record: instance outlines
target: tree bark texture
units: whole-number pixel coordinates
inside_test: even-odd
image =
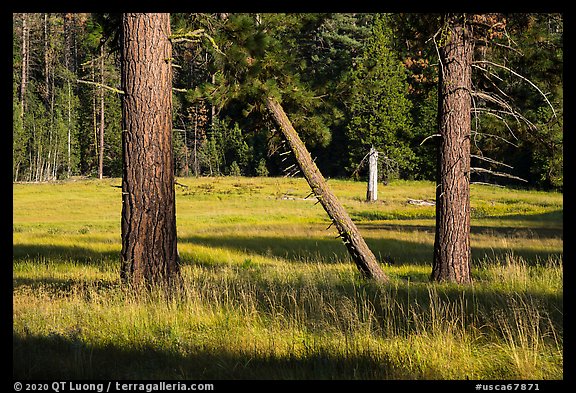
[[[384,282],[389,280],[383,271],[355,225],[340,202],[330,189],[321,173],[317,167],[280,104],[273,97],[267,97],[266,106],[279,126],[284,136],[288,142],[302,172],[313,192],[333,222],[358,269],[364,277]]]
[[[180,279],[177,249],[172,142],[172,86],[170,30],[170,14],[137,14],[129,13],[122,16],[122,86],[124,91],[122,108],[123,124],[122,142],[123,146],[122,217],[122,259],[121,276],[124,282],[136,286],[162,284],[170,285]]]
[[[471,67],[473,55],[473,42],[470,31],[466,29],[463,21],[454,16],[448,23],[447,42],[439,49],[441,73],[439,83],[439,132],[441,136],[439,150],[436,195],[436,226],[433,267],[431,277],[432,281],[446,281],[458,283],[471,283],[470,268],[471,255],[470,242],[470,142],[471,118]]]

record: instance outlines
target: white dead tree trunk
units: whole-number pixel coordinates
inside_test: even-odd
[[[369,170],[368,179],[367,194],[366,198],[369,202],[377,200],[378,173],[378,151],[372,146],[369,153]]]

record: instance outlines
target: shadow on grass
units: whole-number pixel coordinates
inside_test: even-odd
[[[289,352],[282,358],[271,349],[261,350],[242,349],[235,351],[222,345],[208,342],[189,342],[183,346],[140,344],[136,337],[128,338],[128,344],[89,345],[75,332],[42,336],[13,332],[13,378],[21,379],[194,379],[406,379],[435,377],[433,366],[428,366],[420,371],[406,369],[380,351],[351,347],[349,351],[331,351],[314,343],[303,351]],[[279,309],[287,320],[298,314],[299,327],[309,332],[325,332],[323,325],[344,332],[357,331],[364,317],[372,320],[371,334],[382,334],[399,338],[423,331],[429,333],[445,325],[453,328],[451,319],[469,328],[488,330],[488,335],[505,333],[492,330],[499,327],[493,316],[498,315],[508,320],[508,326],[514,327],[517,317],[510,312],[510,307],[526,307],[526,313],[545,311],[550,317],[556,332],[563,336],[563,310],[562,295],[519,294],[445,285],[439,285],[431,296],[430,286],[422,282],[402,283],[396,286],[383,286],[373,283],[360,283],[353,281],[319,281],[312,290],[306,283],[282,283],[256,280],[256,285],[248,285],[249,276],[229,281],[225,289],[220,282],[203,281],[200,286],[201,290],[210,292],[226,290],[228,308],[238,309],[248,293],[254,300],[255,310],[265,318],[277,318]],[[332,304],[333,312],[324,308],[326,303]],[[318,294],[323,294],[324,300],[319,303]]]
[[[39,259],[43,262],[50,263],[54,260],[76,264],[99,266],[119,261],[120,256],[120,252],[110,251],[103,252],[94,250],[87,247],[73,246],[50,245],[32,244],[17,244],[13,246],[13,261],[22,261],[32,258]]]
[[[190,294],[186,291],[200,291],[201,298],[205,294],[221,294],[220,300],[235,309],[246,305],[246,293],[252,299],[257,310],[264,315],[274,315],[281,309],[287,318],[297,314],[303,309],[305,313],[304,324],[313,331],[323,324],[326,316],[318,297],[322,296],[330,304],[342,304],[343,299],[352,300],[354,305],[365,305],[365,300],[369,300],[379,324],[384,328],[391,318],[399,318],[394,322],[406,332],[414,331],[415,326],[410,326],[407,310],[411,307],[417,307],[419,311],[427,310],[435,298],[445,304],[457,304],[463,300],[468,315],[491,315],[496,311],[503,315],[508,315],[512,303],[532,303],[545,310],[555,324],[557,330],[562,331],[563,311],[563,292],[521,291],[512,291],[502,287],[486,286],[479,281],[473,286],[450,284],[430,284],[429,274],[414,270],[391,276],[392,283],[384,285],[354,277],[342,278],[335,276],[313,281],[294,279],[289,280],[275,279],[264,279],[260,272],[240,265],[236,267],[235,279],[222,281],[218,276],[208,275],[202,276],[187,284],[181,299],[184,303]],[[34,290],[40,289],[57,296],[82,296],[88,301],[94,293],[105,294],[123,290],[119,280],[91,279],[78,278],[58,279],[47,277],[37,278],[17,278],[13,280],[13,288],[28,287]],[[334,326],[343,323],[339,328],[343,331],[350,331],[349,321],[336,318],[330,324]],[[335,315],[346,315],[350,311],[342,310]],[[208,269],[216,268],[211,264]],[[209,297],[208,302],[215,300]]]
[[[295,237],[235,236],[203,236],[180,237],[179,244],[189,244],[217,248],[222,248],[238,252],[278,258],[297,263],[306,262],[338,263],[349,260],[349,254],[340,239]],[[96,251],[86,247],[70,246],[26,244],[13,245],[13,258],[14,262],[27,260],[31,258],[39,259],[39,262],[51,263],[55,260],[62,262],[102,267],[103,265],[119,263],[119,252],[106,252]],[[433,257],[433,244],[394,239],[376,239],[367,237],[366,241],[372,251],[382,263],[399,264],[431,264]],[[488,258],[498,259],[510,254],[521,257],[530,265],[541,262],[551,256],[557,256],[563,252],[550,252],[522,246],[521,238],[510,238],[509,247],[472,247],[472,257],[476,260]],[[182,263],[195,263],[213,265],[199,260],[192,260],[184,253],[182,257]]]
[[[474,234],[529,239],[537,238],[544,239],[563,239],[563,228],[539,227],[532,227],[528,228],[504,226],[501,227],[477,225],[471,224],[470,234]],[[361,224],[357,226],[362,230],[370,231],[375,230],[383,230],[413,232],[418,231],[434,234],[436,226],[432,225],[390,224]]]
[[[497,226],[477,225],[472,218],[470,233],[475,234],[520,238],[563,239],[563,210],[549,212],[538,214],[523,214],[492,216],[485,217],[486,220],[491,220],[524,221],[530,223],[530,227]],[[387,223],[370,223],[371,220],[379,220],[379,218],[374,218],[369,214],[359,216],[365,220],[357,224],[360,229],[369,231],[376,230],[407,231],[407,232],[418,231],[434,234],[435,230],[435,225],[415,225],[403,223],[395,224],[393,219]]]
[[[339,239],[299,237],[233,236],[215,236],[194,236],[177,239],[180,244],[188,243],[284,259],[292,262],[313,261],[321,261],[325,264],[350,260],[346,249]],[[380,261],[384,263],[401,264],[407,263],[422,264],[431,264],[433,253],[433,237],[435,229],[433,225],[418,225],[386,223],[370,223],[365,220],[376,219],[373,212],[355,213],[366,221],[358,223],[359,229],[366,234],[366,242]],[[502,227],[472,224],[471,233],[502,237],[510,240],[510,247],[472,247],[473,259],[480,260],[486,257],[497,259],[511,253],[525,259],[526,263],[531,264],[562,252],[543,252],[537,249],[522,246],[522,239],[540,238],[545,239],[563,239],[562,219],[564,211],[559,210],[551,212],[538,214],[522,214],[493,217],[489,218],[496,220],[500,219],[528,221],[534,224],[528,228]],[[89,247],[29,244],[18,244],[13,246],[13,261],[19,261],[32,258],[44,260],[48,264],[51,259],[86,265],[101,266],[106,263],[118,263],[120,251],[95,251]],[[370,231],[383,230],[413,232],[424,232],[430,235],[430,244],[396,239],[370,238]],[[535,225],[539,222],[557,223],[556,227]]]
[[[408,272],[393,279],[394,285],[385,285],[348,278],[333,277],[315,281],[297,280],[290,281],[261,279],[254,271],[238,265],[234,279],[223,280],[219,276],[201,275],[188,284],[194,300],[198,295],[206,308],[215,300],[210,294],[221,294],[221,308],[239,310],[251,306],[264,318],[292,321],[297,316],[299,328],[309,332],[325,332],[327,328],[343,332],[354,332],[370,319],[372,334],[380,334],[385,337],[399,337],[433,331],[435,325],[453,327],[451,319],[468,328],[489,330],[487,335],[500,334],[495,316],[508,319],[508,326],[516,327],[516,314],[510,310],[549,316],[557,333],[563,336],[563,293],[514,292],[482,286],[430,285],[427,274]],[[400,366],[385,354],[354,348],[345,354],[318,347],[280,357],[273,352],[242,350],[235,352],[223,346],[215,347],[203,342],[184,344],[191,347],[173,346],[147,346],[134,337],[124,338],[129,344],[117,343],[97,346],[88,344],[75,332],[66,335],[53,333],[42,337],[19,332],[13,334],[13,376],[17,379],[194,379],[405,379],[433,377],[435,371],[428,366],[422,371],[409,370]],[[89,302],[94,291],[110,291],[112,297],[118,289],[117,282],[102,280],[35,278],[18,278],[14,280],[15,288],[26,286],[36,289],[42,286],[60,296],[68,294],[80,295]],[[183,296],[182,302],[191,301]]]
[[[270,354],[254,352],[238,353],[223,347],[210,349],[190,348],[187,354],[150,347],[136,348],[123,348],[117,345],[95,346],[89,345],[77,338],[60,335],[39,336],[21,335],[13,333],[13,378],[20,379],[68,380],[73,379],[109,379],[158,380],[177,379],[181,380],[260,379],[398,379],[418,377],[394,365],[381,355],[377,356],[371,353],[367,353],[354,356],[339,356],[320,350],[298,356],[291,356],[283,358]]]
[[[179,240],[180,243],[188,243],[217,248],[223,248],[240,252],[284,259],[291,262],[320,261],[324,263],[337,263],[350,260],[347,250],[339,239],[314,239],[301,237],[279,238],[274,237],[212,236],[192,236]],[[416,264],[431,265],[433,257],[433,244],[393,239],[381,239],[365,238],[366,242],[381,263],[400,264]],[[521,241],[511,243],[510,247],[472,247],[472,257],[476,260],[481,260],[487,258],[501,258],[512,253],[516,256],[522,257],[527,263],[532,265],[546,259],[551,256],[556,256],[563,252],[544,252],[537,249],[522,246]]]
[[[471,231],[483,231],[485,227],[474,225],[474,220],[479,218],[498,221],[499,220],[509,220],[529,222],[533,227],[530,228],[536,233],[542,233],[542,237],[552,236],[557,237],[558,231],[560,236],[562,236],[562,232],[563,210],[550,211],[550,212],[534,214],[522,214],[522,213],[503,215],[492,215],[486,214],[482,215],[480,211],[472,212],[472,226]],[[357,220],[359,226],[366,226],[367,222],[387,220],[391,221],[398,220],[425,219],[434,219],[435,213],[423,212],[420,214],[405,215],[394,213],[374,211],[361,211],[352,213],[353,219]],[[503,231],[508,232],[519,228],[510,227],[506,228],[500,227],[486,227],[495,231]],[[390,224],[395,229],[403,229],[411,227],[410,225],[398,225]],[[553,228],[549,228],[550,223],[558,223],[559,229]],[[431,228],[434,232],[434,226],[421,226],[427,230]],[[376,229],[382,227],[387,228],[388,224],[373,227]],[[539,223],[544,225],[538,226]]]
[[[542,223],[547,222],[555,222],[562,226],[563,218],[563,209],[558,209],[560,210],[556,210],[544,213],[532,214],[524,214],[520,213],[507,215],[489,216],[486,218],[494,219],[526,221],[532,222],[534,223],[538,222]]]
[[[67,294],[72,295],[76,292],[82,292],[89,293],[90,291],[105,292],[119,287],[120,283],[119,275],[117,280],[93,279],[82,280],[69,278],[67,279],[63,279],[48,277],[28,278],[30,277],[19,277],[13,279],[13,289],[16,289],[20,287],[28,287],[35,291],[41,288],[41,289],[51,294],[55,294],[62,295]]]

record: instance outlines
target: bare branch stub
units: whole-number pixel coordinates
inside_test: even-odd
[[[551,109],[555,118],[557,115],[553,106],[550,102],[547,97],[537,85],[529,79],[520,74],[512,69],[501,64],[496,63],[486,60],[477,60],[472,64],[485,64],[500,68],[505,70],[525,81],[538,91],[543,98]]]
[[[118,89],[100,83],[78,79],[77,78],[76,82],[86,84],[93,85],[99,88],[103,88],[109,90],[118,94],[120,94],[124,95],[126,93],[122,90]]]
[[[476,167],[471,167],[470,170],[472,172],[487,173],[496,176],[500,177],[504,177],[513,179],[525,182],[528,182],[528,180],[515,176],[506,173],[493,171],[484,168]]]
[[[441,137],[441,134],[437,133],[430,135],[423,139],[419,146],[422,146],[427,140],[432,138],[435,137]]]
[[[502,162],[492,159],[488,157],[471,154],[471,157],[474,158],[485,161],[490,163],[507,167],[511,169],[515,168],[511,166]]]
[[[525,117],[517,108],[512,98],[507,94],[501,86],[507,82],[502,71],[529,84],[534,89],[535,89],[552,111],[551,121],[557,118],[557,113],[547,96],[533,81],[510,67],[492,60],[485,57],[486,51],[483,47],[493,46],[512,51],[522,56],[523,54],[506,30],[507,23],[506,16],[500,13],[471,14],[466,22],[474,32],[476,44],[480,47],[479,56],[470,64],[474,69],[479,71],[478,76],[482,79],[474,85],[474,90],[470,92],[473,104],[472,112],[475,118],[475,126],[471,131],[471,136],[475,147],[478,151],[478,155],[471,154],[471,157],[485,162],[491,165],[497,165],[512,169],[512,166],[485,156],[482,153],[479,137],[483,136],[500,140],[514,147],[519,147],[514,141],[519,141],[515,131],[525,125],[530,130],[536,130],[537,126]],[[482,115],[493,117],[501,121],[512,137],[513,142],[504,136],[482,131],[480,125],[480,119]],[[471,168],[471,172],[479,172],[526,182],[525,179],[506,173],[498,172],[484,168]],[[516,127],[512,122],[516,121]]]

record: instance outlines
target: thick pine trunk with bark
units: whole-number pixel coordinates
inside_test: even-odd
[[[344,208],[328,186],[323,176],[312,159],[308,151],[296,132],[282,107],[274,98],[268,97],[266,101],[266,106],[279,126],[282,133],[288,142],[302,172],[313,192],[333,222],[358,269],[364,277],[383,282],[389,281],[379,265],[374,255],[365,242],[354,223],[349,216]]]
[[[122,137],[123,151],[122,212],[122,259],[121,276],[124,282],[135,286],[161,284],[172,284],[179,281],[180,275],[177,250],[172,142],[172,86],[170,30],[170,14],[135,14],[129,13],[122,16],[122,54],[123,118],[123,132]]]
[[[447,41],[440,49],[441,71],[439,85],[439,131],[441,138],[439,149],[436,195],[436,226],[432,280],[465,283],[471,283],[470,268],[471,255],[470,242],[470,141],[471,119],[471,67],[473,55],[473,43],[470,31],[466,30],[463,20],[455,17],[448,23]]]

